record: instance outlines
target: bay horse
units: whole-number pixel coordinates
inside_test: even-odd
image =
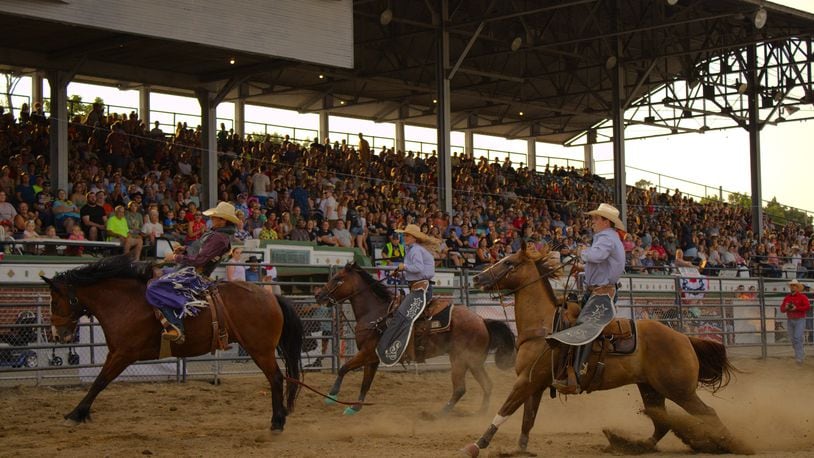
[[[655,425],[651,438],[637,441],[630,440],[608,430],[604,431],[612,445],[641,453],[655,450],[656,443],[671,429],[696,451],[750,453],[749,449],[734,438],[721,422],[713,408],[706,405],[696,393],[699,384],[716,391],[728,384],[733,369],[727,357],[725,347],[719,343],[684,335],[654,320],[637,320],[638,348],[629,355],[608,355],[605,360],[605,369],[598,389],[608,390],[636,383],[643,401],[646,413]],[[472,458],[487,447],[500,426],[523,404],[524,408],[519,445],[520,452],[525,453],[543,392],[553,384],[553,351],[545,337],[553,332],[557,300],[549,279],[560,271],[562,266],[548,253],[540,253],[530,244],[517,252],[507,256],[474,278],[475,285],[486,291],[510,290],[515,296],[515,312],[518,334],[518,351],[515,366],[516,380],[510,392],[486,431],[475,443],[467,444],[461,451]],[[666,415],[665,399],[673,401],[690,414],[695,425],[704,424],[705,438]]]
[[[86,395],[64,418],[75,425],[90,419],[90,408],[97,395],[126,368],[137,361],[154,360],[159,358],[162,328],[145,297],[146,286],[153,273],[152,263],[136,263],[126,255],[110,257],[43,279],[50,286],[52,330],[55,342],[69,343],[74,340],[79,319],[83,316],[94,316],[102,327],[109,352],[101,370]],[[217,284],[223,303],[221,326],[228,328],[230,342],[239,342],[266,376],[271,386],[272,409],[271,430],[278,433],[283,430],[287,414],[293,410],[300,386],[292,381],[301,379],[300,355],[303,339],[302,324],[290,301],[281,297],[276,297],[257,285],[244,282],[222,282]],[[197,317],[185,319],[186,339],[182,345],[171,343],[173,356],[188,357],[201,355],[210,351],[214,333],[210,308],[203,308]],[[283,390],[284,376],[277,364],[275,350],[279,350],[285,362],[288,379],[285,396]]]
[[[425,353],[427,358],[449,353],[453,391],[449,400],[442,409],[442,413],[449,413],[466,392],[465,377],[470,371],[483,390],[481,412],[488,408],[493,384],[483,366],[489,351],[495,349],[495,361],[498,368],[507,369],[513,367],[515,354],[514,336],[510,328],[503,321],[484,319],[466,307],[454,306],[452,313],[450,331],[431,334],[427,340]],[[384,318],[393,299],[393,295],[388,288],[355,263],[349,263],[337,272],[317,294],[316,298],[319,303],[334,305],[349,299],[356,319],[355,336],[358,353],[340,368],[326,403],[331,404],[339,393],[344,376],[350,371],[363,367],[364,371],[358,402],[345,409],[345,415],[356,414],[362,407],[379,365],[379,359],[375,350],[381,336],[374,324]]]

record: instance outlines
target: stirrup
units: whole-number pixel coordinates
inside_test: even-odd
[[[577,394],[580,392],[580,388],[577,382],[575,373],[573,367],[569,366],[567,369],[567,379],[557,379],[553,380],[552,386],[559,392],[563,394]]]
[[[171,328],[169,329],[165,329],[162,334],[162,338],[171,342],[178,344],[183,344],[185,340],[185,335],[178,330],[179,329]]]

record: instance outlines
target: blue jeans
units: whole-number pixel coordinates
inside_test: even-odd
[[[805,356],[804,345],[805,319],[801,318],[799,319],[788,319],[787,326],[788,334],[794,350],[796,362],[800,364],[803,362]]]

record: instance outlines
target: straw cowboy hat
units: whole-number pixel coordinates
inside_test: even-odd
[[[217,217],[233,223],[238,225],[239,221],[235,213],[235,207],[231,204],[227,202],[219,202],[217,206],[209,209],[203,212],[203,215],[210,217]]]
[[[401,233],[408,234],[416,238],[416,241],[425,248],[434,253],[439,251],[441,240],[423,233],[417,225],[413,224],[409,224],[402,230],[396,230],[395,233]]]
[[[422,232],[418,226],[414,224],[408,224],[405,229],[401,230],[395,230],[395,232],[408,234],[416,238],[418,241],[423,242],[430,240],[430,236]]]
[[[592,211],[587,212],[588,215],[595,215],[603,217],[611,221],[617,229],[622,229],[620,230],[626,231],[625,227],[619,216],[620,214],[618,209],[611,205],[605,203],[601,203],[597,209]]]

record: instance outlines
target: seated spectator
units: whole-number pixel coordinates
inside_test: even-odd
[[[132,237],[125,215],[125,210],[123,206],[119,205],[114,210],[114,214],[107,220],[106,227],[107,237],[108,241],[119,241],[123,248],[124,255],[132,252],[132,256],[136,261],[140,260],[141,250],[143,243],[141,236]]]
[[[107,217],[104,208],[97,204],[97,193],[89,192],[87,195],[87,203],[80,211],[80,222],[88,240],[98,241],[103,238]]]
[[[683,250],[679,248],[675,252],[675,258],[673,262],[673,265],[678,268],[685,267],[695,267],[691,262],[684,259]]]
[[[17,211],[12,204],[7,201],[7,194],[5,190],[0,190],[0,225],[6,226],[8,228],[13,228],[14,218],[18,215]]]
[[[202,211],[196,210],[193,216],[192,221],[188,223],[187,230],[187,234],[185,240],[185,244],[188,245],[199,240],[205,231],[206,229],[206,222],[204,221]],[[191,204],[190,207],[194,209],[194,205]]]
[[[332,231],[333,234],[337,242],[336,246],[349,248],[352,247],[352,236],[350,232],[345,227],[345,223],[341,218],[336,221],[336,227]]]
[[[296,226],[291,232],[288,239],[295,241],[311,241],[309,236],[309,232],[306,228],[306,220],[301,218],[297,221]]]
[[[141,232],[148,240],[151,245],[155,245],[156,239],[163,236],[164,232],[164,226],[159,220],[159,212],[154,209],[149,212],[147,221],[142,225]]]
[[[80,241],[86,240],[84,234],[80,225],[74,225],[71,233],[68,237],[69,240]],[[84,251],[84,247],[80,246],[69,246],[65,251],[65,255],[78,256],[82,256]]]
[[[320,229],[316,232],[316,239],[317,245],[322,246],[337,246],[338,242],[331,229],[330,228],[330,224],[328,220],[324,219],[320,225]]]
[[[257,237],[261,240],[278,240],[279,238],[275,225],[275,221],[269,218],[264,224]]]
[[[492,256],[486,237],[482,235],[478,242],[478,247],[476,250],[476,268],[485,268],[494,263],[496,261]]]

